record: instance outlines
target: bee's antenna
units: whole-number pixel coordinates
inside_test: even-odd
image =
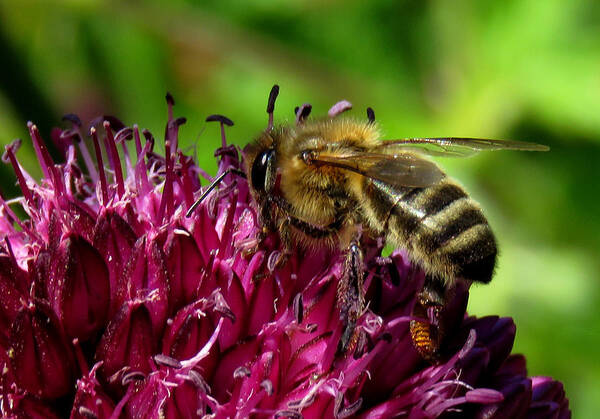
[[[225,148],[227,146],[226,142],[224,125],[230,126],[234,125],[233,121],[226,117],[222,115],[216,114],[212,115],[211,115],[206,118],[206,122],[218,121],[220,124],[221,130],[222,148]]]
[[[367,107],[367,109],[366,111],[368,119],[371,124],[375,122],[375,115],[374,111],[371,107]]]
[[[246,175],[244,171],[234,168],[229,168],[222,173],[215,179],[213,181],[195,202],[190,207],[186,213],[187,218],[191,217],[194,211],[198,206],[210,193],[213,190],[222,182],[227,175],[234,173],[242,177],[246,178]]]
[[[304,120],[308,117],[311,112],[312,108],[311,104],[306,103],[298,107],[297,106],[295,110],[296,114],[296,125],[299,125],[304,122]]]
[[[352,109],[352,105],[349,101],[343,100],[341,100],[335,104],[329,109],[328,114],[329,118],[333,118],[342,113],[348,110]]]
[[[266,110],[269,116],[268,122],[267,131],[271,131],[273,127],[273,115],[275,102],[279,93],[279,87],[276,83],[272,88],[270,92],[268,100],[267,108]]]

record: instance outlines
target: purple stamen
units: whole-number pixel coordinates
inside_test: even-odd
[[[139,128],[137,124],[134,124],[133,127],[135,144],[136,148],[136,154],[139,160],[142,150],[141,141],[139,133]]]
[[[27,224],[23,223],[16,215],[8,205],[5,200],[0,197],[0,203],[8,215],[10,219],[16,223],[33,241],[42,242],[42,238],[34,231],[29,228]]]
[[[5,240],[7,251],[9,255],[9,256],[15,265],[17,264],[17,261],[14,253],[8,236],[5,236]]]
[[[146,140],[146,142],[150,143],[150,147],[149,152],[153,152],[155,141],[155,140],[152,134],[149,130],[145,129],[143,130],[142,131],[142,135],[143,134]]]
[[[50,167],[54,164],[51,158],[39,133],[37,126],[30,121],[27,124],[30,136],[31,136],[38,160],[42,169],[45,178],[50,179]]]
[[[235,125],[234,124],[230,119],[222,115],[216,114],[212,114],[214,115],[211,115],[206,118],[206,122],[211,122],[216,121],[220,122],[221,133],[222,145],[223,148],[227,147],[225,135],[225,130],[224,125],[231,126]]]
[[[341,100],[335,104],[329,109],[328,114],[329,118],[333,118],[342,113],[351,109],[352,109],[352,104],[348,101],[345,100]]]
[[[275,102],[279,93],[279,87],[276,83],[272,88],[269,95],[267,107],[268,119],[267,132],[272,130],[273,126],[274,110]]]
[[[175,104],[174,98],[169,91],[166,94],[166,99],[168,107],[168,120],[169,122],[173,120],[173,107]]]
[[[76,360],[80,370],[83,376],[87,376],[89,373],[89,369],[78,338],[74,338],[72,341],[73,346]]]
[[[128,176],[133,172],[129,151],[125,141],[131,140],[133,136],[133,130],[129,127],[125,127],[118,131],[115,136],[115,141],[118,145],[120,143],[122,147],[127,169]]]
[[[238,196],[238,191],[236,188],[233,192],[231,199],[231,202],[228,208],[227,217],[224,224],[223,231],[223,236],[219,248],[219,257],[224,258],[226,257],[224,253],[226,249],[232,249],[233,245],[231,240],[233,232],[233,218],[236,211]]]
[[[184,195],[187,207],[189,208],[193,205],[194,201],[194,190],[191,177],[190,176],[190,168],[193,163],[191,158],[187,157],[180,151],[178,151],[179,158],[179,162],[181,166],[181,174],[182,188]]]
[[[136,166],[135,170],[136,174],[136,182],[141,193],[143,195],[147,194],[150,189],[145,160],[145,157],[150,148],[152,144],[147,141],[142,150],[138,127],[134,124],[134,136],[136,144],[137,158]]]
[[[312,104],[306,103],[302,105],[296,110],[296,125],[298,125],[302,124],[307,117],[308,117],[311,112],[312,108]]]
[[[178,147],[178,130],[180,126],[186,123],[186,118],[182,117],[174,120],[170,120],[167,124],[165,132],[165,141],[170,141],[171,147],[169,153],[173,154],[177,151]]]
[[[96,182],[98,179],[98,172],[97,172],[94,164],[88,149],[85,143],[86,142],[82,140],[77,142],[77,144],[85,162],[87,168],[90,176],[93,182]]]
[[[173,96],[167,91],[166,98],[168,109],[168,117],[167,124],[165,130],[165,141],[170,141],[171,147],[168,153],[172,154],[176,152],[178,148],[178,127],[186,122],[186,118],[179,118],[176,120],[174,120],[173,113],[173,107],[175,103]]]
[[[165,213],[165,209],[168,220],[171,216],[173,211],[173,184],[172,161],[172,156],[169,152],[171,145],[169,139],[165,143],[165,181],[159,209],[158,217],[158,221],[162,223]]]
[[[124,186],[123,175],[120,160],[112,131],[110,122],[106,120],[103,123],[106,134],[105,140],[107,145],[107,151],[112,157],[113,170],[115,175],[115,180],[117,184],[117,189],[118,197],[122,198],[125,192]]]
[[[15,153],[21,145],[21,141],[22,140],[18,139],[5,146],[5,152],[2,157],[2,161],[6,163],[8,162],[12,165],[20,187],[27,203],[31,206],[33,203],[33,197],[31,191],[28,186],[22,171],[18,162],[16,158]]]
[[[90,130],[91,137],[92,136],[97,160],[102,194],[102,204],[107,205],[109,199],[108,194],[108,189],[106,177],[101,150],[95,127],[92,127]]]

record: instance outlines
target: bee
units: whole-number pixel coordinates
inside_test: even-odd
[[[431,307],[438,316],[449,293],[458,281],[488,283],[492,278],[496,264],[497,248],[495,237],[481,208],[456,181],[447,175],[429,156],[465,156],[484,150],[549,150],[546,146],[524,142],[466,138],[413,138],[383,141],[370,107],[364,121],[330,114],[331,119],[307,119],[310,109],[307,105],[297,110],[296,124],[273,126],[273,107],[279,90],[276,85],[271,92],[267,109],[269,116],[269,126],[255,141],[244,149],[246,172],[264,231],[277,231],[285,249],[297,243],[312,247],[339,247],[345,256],[345,272],[337,287],[337,302],[344,327],[338,350],[347,352],[356,340],[355,326],[365,307],[363,284],[363,264],[360,243],[361,234],[373,238],[383,237],[387,243],[405,250],[411,260],[426,272],[426,280],[413,312],[415,319],[409,325],[414,345],[424,359],[435,360],[438,355],[441,332],[427,320],[427,312]]]

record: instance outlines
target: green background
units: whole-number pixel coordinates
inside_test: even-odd
[[[224,113],[236,122],[228,132],[229,140],[242,146],[266,125],[265,104],[270,87],[277,81],[282,89],[276,108],[276,121],[293,120],[293,106],[311,101],[314,113],[323,115],[336,100],[349,99],[355,106],[352,114],[363,117],[367,106],[373,107],[387,138],[418,136],[472,136],[533,141],[551,145],[550,153],[502,152],[486,153],[467,159],[440,159],[440,163],[481,202],[498,237],[501,253],[496,278],[489,286],[474,287],[469,308],[472,313],[512,316],[517,324],[516,351],[526,353],[531,375],[550,375],[564,382],[575,418],[595,418],[600,398],[600,314],[599,297],[600,191],[598,176],[600,157],[600,4],[597,0],[407,1],[377,0],[264,1],[173,1],[169,2],[31,1],[0,2],[0,141],[4,144],[16,137],[27,138],[25,121],[36,121],[45,139],[64,113],[75,112],[85,121],[102,114],[116,114],[127,124],[137,123],[162,137],[166,118],[165,91],[170,91],[176,100],[175,114],[189,119],[180,132],[184,147],[196,147],[199,164],[212,173],[216,167],[212,153],[219,143],[218,125],[203,122],[207,114]],[[41,176],[28,141],[18,155],[22,163],[35,177]],[[1,167],[3,194],[17,195],[11,168]]]

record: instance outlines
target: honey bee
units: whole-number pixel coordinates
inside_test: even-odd
[[[437,164],[429,160],[428,156],[466,156],[482,150],[549,150],[546,146],[524,142],[466,138],[416,138],[382,141],[373,113],[369,107],[365,121],[339,116],[313,120],[306,118],[310,110],[306,105],[297,110],[297,123],[273,127],[273,109],[278,90],[276,85],[271,92],[267,109],[269,116],[269,126],[255,141],[244,149],[246,172],[253,196],[258,206],[260,220],[266,231],[277,231],[285,248],[297,243],[313,246],[339,247],[345,255],[345,274],[338,284],[337,301],[344,328],[338,350],[345,353],[356,342],[355,324],[365,308],[363,284],[363,266],[360,242],[361,235],[373,238],[382,237],[387,243],[405,250],[412,261],[426,272],[426,280],[414,312],[416,319],[409,324],[414,345],[424,358],[434,360],[438,355],[441,332],[426,320],[429,307],[439,314],[450,291],[458,281],[488,283],[493,277],[497,253],[496,240],[481,208],[456,181],[446,175]]]

